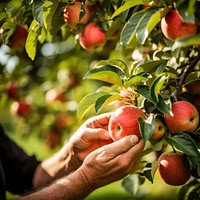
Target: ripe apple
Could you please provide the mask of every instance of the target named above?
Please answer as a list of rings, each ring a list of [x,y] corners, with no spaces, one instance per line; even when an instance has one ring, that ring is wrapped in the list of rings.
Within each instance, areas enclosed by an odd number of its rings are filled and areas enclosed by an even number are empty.
[[[198,126],[199,122],[199,114],[195,106],[189,102],[185,101],[177,101],[172,104],[172,110],[173,116],[168,114],[164,114],[164,118],[165,122],[171,133],[186,131],[191,132],[195,131]]]
[[[158,119],[156,119],[156,126],[154,131],[151,137],[150,136],[150,141],[157,141],[164,137],[165,133],[166,135],[167,130],[166,126]]]
[[[51,88],[53,89],[48,90],[45,95],[45,99],[47,103],[52,103],[57,101],[58,102],[64,102],[65,99],[64,94],[57,89],[55,88]]]
[[[190,93],[192,95],[200,95],[200,80],[196,80],[198,81],[194,81],[184,86],[184,91]]]
[[[167,184],[175,186],[179,186],[184,184],[189,180],[191,176],[191,172],[188,166],[187,167],[184,161],[184,155],[183,153],[175,152],[177,153],[171,152],[169,153],[164,153],[159,157],[158,162],[159,164],[158,169],[159,175],[163,181]]]
[[[19,85],[16,83],[10,83],[6,86],[5,91],[6,93],[9,98],[17,100],[18,98],[19,100]]]
[[[194,95],[193,100],[194,104],[200,106],[200,95]]]
[[[25,47],[26,40],[28,35],[28,32],[26,28],[22,26],[17,26],[16,30],[14,32],[9,39],[8,46],[13,50],[19,50]]]
[[[86,24],[88,21],[90,17],[90,13],[87,6],[84,6],[85,10],[84,16],[81,18],[80,19],[81,7],[82,5],[81,1],[76,1],[73,3],[68,5],[64,10],[63,17],[64,15],[64,20],[72,29],[76,29],[76,25],[79,24]]]
[[[140,117],[145,119],[146,117],[145,113],[139,108],[135,106],[131,105],[125,105],[127,106],[123,106],[116,109],[111,116],[108,126],[108,130],[111,138],[115,141],[116,141],[128,135],[136,134],[140,139],[141,137],[139,126],[138,119]]]
[[[30,110],[31,108],[30,104],[24,101],[16,101],[12,103],[11,108],[11,113],[15,116],[19,116],[26,117],[30,114]]]
[[[81,46],[85,49],[88,50],[92,50],[96,48],[104,46],[105,42],[106,44],[106,40],[107,40],[105,31],[103,31],[95,22],[91,22],[85,26],[82,32],[79,37],[79,41]]]
[[[198,26],[195,24],[184,22],[183,20],[176,10],[172,10],[168,12],[166,16],[162,18],[161,23],[161,29],[163,33],[165,36],[166,37],[171,40],[174,41],[179,38],[196,34],[197,32]]]
[[[46,142],[49,148],[51,149],[55,148],[59,143],[60,145],[61,139],[61,135],[58,131],[52,130],[49,132],[49,134],[47,138]]]
[[[61,130],[67,127],[69,119],[68,115],[66,114],[62,114],[58,116],[55,123],[57,129],[58,128],[60,130]]]
[[[85,5],[89,11],[91,15],[92,14],[97,14],[99,10],[100,11],[102,8],[102,4],[98,1],[93,4],[92,5],[89,1],[85,1]]]

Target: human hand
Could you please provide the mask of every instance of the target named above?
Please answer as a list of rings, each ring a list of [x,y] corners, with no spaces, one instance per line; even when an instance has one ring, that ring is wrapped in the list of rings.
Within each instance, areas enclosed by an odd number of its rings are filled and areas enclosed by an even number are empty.
[[[104,146],[94,151],[87,156],[84,161],[81,167],[76,171],[82,174],[83,179],[87,182],[84,184],[89,184],[89,187],[92,187],[93,190],[100,187],[104,186],[113,182],[119,180],[129,174],[137,160],[140,154],[144,148],[144,143],[142,139],[139,140],[137,136],[131,135],[132,136],[127,136],[117,141],[110,144]]]
[[[70,139],[68,143],[64,146],[60,152],[60,155],[66,159],[67,172],[70,172],[76,170],[82,163],[86,156],[92,152],[93,151],[105,145],[113,142],[108,132],[108,124],[110,119],[111,113],[107,113],[92,117],[85,121],[82,125],[77,131]]]

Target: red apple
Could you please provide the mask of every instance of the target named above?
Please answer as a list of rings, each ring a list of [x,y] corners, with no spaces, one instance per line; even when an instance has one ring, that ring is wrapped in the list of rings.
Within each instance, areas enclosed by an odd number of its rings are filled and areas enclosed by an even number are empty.
[[[194,81],[184,86],[184,91],[190,93],[192,95],[200,95],[200,80],[196,80],[198,81]]]
[[[135,106],[131,105],[126,105],[128,106],[123,106],[115,110],[112,115],[109,122],[108,129],[110,136],[114,141],[116,141],[128,135],[136,134],[140,139],[141,137],[139,126],[138,119],[140,117],[145,119],[146,117],[145,113],[139,108]]]
[[[61,115],[57,117],[55,124],[58,129],[61,130],[67,127],[69,119],[68,115],[66,114],[61,114]]]
[[[172,110],[173,116],[168,114],[164,114],[164,118],[165,122],[171,133],[186,131],[191,132],[195,131],[199,124],[199,114],[195,106],[189,102],[185,101],[177,101],[172,104]]]
[[[18,116],[27,117],[30,113],[31,105],[24,101],[17,102],[19,101],[16,101],[12,103],[11,108],[11,112],[14,116]]]
[[[106,44],[106,40],[107,40],[105,31],[102,30],[96,23],[92,22],[90,22],[90,23],[86,25],[79,37],[79,41],[81,46],[85,49],[88,50],[92,50],[96,48],[104,46],[105,42]]]
[[[9,41],[8,45],[11,49],[15,50],[19,50],[25,47],[26,40],[28,35],[28,33],[25,27],[21,26],[17,26],[16,30],[14,32],[9,39]]]
[[[167,184],[175,186],[179,186],[184,184],[190,179],[191,175],[191,171],[190,171],[189,167],[187,167],[184,161],[184,154],[182,153],[177,153],[179,152],[173,153],[164,153],[159,157],[158,162],[159,163],[158,170],[160,176],[163,181]]]
[[[45,95],[45,99],[47,103],[58,102],[64,102],[65,99],[64,94],[57,89],[55,88],[51,88],[53,89],[48,90]]]
[[[179,38],[196,34],[197,32],[198,26],[195,24],[184,22],[183,20],[176,10],[172,10],[168,12],[166,16],[162,18],[161,23],[161,29],[164,35],[169,39],[173,41]]]
[[[92,14],[97,14],[99,10],[100,11],[102,8],[102,4],[98,1],[93,4],[89,3],[91,2],[86,1],[85,4],[85,5],[89,11],[91,15]]]
[[[15,100],[19,99],[19,85],[16,83],[9,83],[6,87],[5,91],[8,97],[12,99],[16,99]]]
[[[63,12],[64,17],[64,21],[73,29],[76,29],[76,25],[79,24],[86,24],[88,21],[90,17],[90,13],[87,6],[84,6],[85,10],[85,14],[84,15],[81,19],[80,17],[81,9],[82,4],[81,1],[75,1],[74,3],[70,4],[64,9],[64,14]]]
[[[200,107],[200,95],[194,95],[193,100],[193,101],[195,105],[199,105]]]
[[[166,135],[167,130],[166,126],[158,119],[156,119],[156,126],[154,131],[150,139],[150,141],[157,141],[164,137],[165,133]]]
[[[51,149],[55,148],[59,143],[60,145],[61,139],[61,134],[58,132],[54,130],[51,130],[49,133],[49,134],[47,138],[46,142],[49,148]]]

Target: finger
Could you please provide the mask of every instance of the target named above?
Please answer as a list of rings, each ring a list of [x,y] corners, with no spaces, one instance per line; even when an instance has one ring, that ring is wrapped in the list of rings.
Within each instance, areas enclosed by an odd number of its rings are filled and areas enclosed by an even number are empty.
[[[86,128],[84,134],[82,135],[82,139],[85,141],[100,140],[112,140],[107,130],[100,128],[93,129],[91,128]]]
[[[110,113],[105,113],[91,118],[87,121],[86,126],[86,127],[97,128],[106,128],[106,130],[111,116],[112,112],[108,112]]]
[[[134,146],[139,143],[139,138],[135,135],[129,135],[131,136],[127,136],[117,141],[102,147],[98,150],[99,152],[98,159],[103,159],[104,161],[105,162],[109,162],[107,161],[111,160],[120,155],[123,154],[128,151]]]

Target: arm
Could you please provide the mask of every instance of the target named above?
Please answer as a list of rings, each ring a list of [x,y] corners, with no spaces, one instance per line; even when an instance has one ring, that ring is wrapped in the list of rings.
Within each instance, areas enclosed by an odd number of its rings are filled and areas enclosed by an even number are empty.
[[[51,185],[37,192],[21,198],[21,200],[30,200],[35,199],[40,200],[47,199],[51,200],[55,199],[60,200],[79,200],[83,199],[87,196],[93,191],[98,188],[104,186],[120,179],[127,175],[133,167],[138,157],[142,151],[144,147],[144,143],[135,136],[128,136],[118,141],[103,146],[89,154],[85,159],[82,165],[76,171],[65,177],[58,180]]]
[[[63,147],[61,150],[52,157],[42,162],[37,168],[35,172],[33,180],[33,184],[34,188],[42,187],[49,184],[53,181],[61,177],[74,171],[80,167],[83,161],[88,154],[98,148],[104,145],[112,142],[107,130],[108,123],[111,115],[111,113],[108,113],[93,117],[87,120],[70,139]]]

